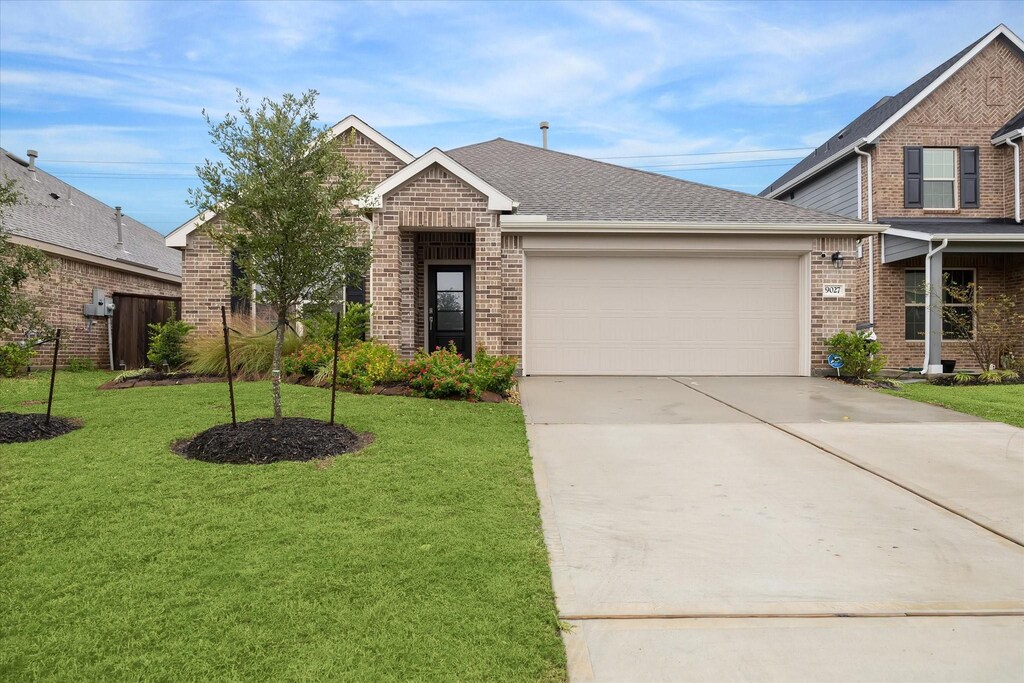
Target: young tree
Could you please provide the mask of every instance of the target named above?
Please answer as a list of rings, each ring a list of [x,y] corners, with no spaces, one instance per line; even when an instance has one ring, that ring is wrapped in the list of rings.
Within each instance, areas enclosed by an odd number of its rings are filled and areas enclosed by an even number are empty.
[[[1004,294],[989,295],[973,283],[961,284],[952,283],[947,280],[943,284],[944,303],[941,313],[950,337],[964,341],[983,371],[998,369],[1003,356],[1013,350],[1013,345],[1024,338],[1024,315],[1019,312],[1016,296]]]
[[[265,98],[256,108],[238,91],[239,113],[216,123],[204,112],[212,140],[226,161],[207,161],[196,169],[202,186],[190,191],[189,205],[200,213],[210,211],[217,216],[202,227],[226,253],[233,253],[243,275],[233,285],[236,293],[270,307],[276,315],[276,337],[273,357],[272,392],[275,423],[281,420],[280,372],[282,347],[287,329],[303,305],[324,306],[336,298],[344,285],[356,285],[369,265],[369,248],[355,246],[354,201],[365,195],[366,175],[351,165],[329,138],[329,130],[318,125],[315,103],[318,92],[311,90],[298,97],[286,93],[278,103]]]
[[[10,332],[29,330],[43,331],[49,329],[35,303],[20,287],[31,277],[41,277],[49,272],[50,262],[43,252],[37,249],[11,243],[5,228],[5,214],[23,198],[13,179],[5,179],[0,184],[0,337]]]

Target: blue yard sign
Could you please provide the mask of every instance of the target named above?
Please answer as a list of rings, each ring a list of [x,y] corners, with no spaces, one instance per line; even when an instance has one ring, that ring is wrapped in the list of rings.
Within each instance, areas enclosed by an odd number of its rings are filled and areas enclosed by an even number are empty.
[[[839,371],[843,366],[844,362],[841,356],[833,353],[829,355],[827,361],[829,365],[837,370],[837,376],[840,374]]]

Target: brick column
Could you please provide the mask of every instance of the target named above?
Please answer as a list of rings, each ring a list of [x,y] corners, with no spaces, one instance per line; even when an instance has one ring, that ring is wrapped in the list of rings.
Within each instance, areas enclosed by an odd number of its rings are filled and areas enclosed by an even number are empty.
[[[502,311],[503,305],[501,237],[496,214],[482,214],[476,220],[475,245],[475,301],[476,311],[474,317],[476,326],[475,346],[483,346],[489,353],[501,353],[503,346]]]
[[[399,275],[400,342],[399,351],[403,357],[412,357],[416,351],[415,334],[415,290],[416,266],[415,262],[416,250],[416,234],[412,232],[400,232]]]
[[[231,258],[200,229],[188,234],[182,262],[182,320],[196,326],[196,333],[202,335],[217,334],[221,332],[220,306],[230,306]]]
[[[400,351],[401,335],[400,285],[401,235],[398,225],[398,215],[394,212],[381,212],[374,215],[373,257],[371,271],[372,319],[372,333],[374,338]]]
[[[522,329],[523,264],[522,237],[514,235],[503,235],[502,240],[502,328],[503,343],[501,353],[515,356],[521,359]]]

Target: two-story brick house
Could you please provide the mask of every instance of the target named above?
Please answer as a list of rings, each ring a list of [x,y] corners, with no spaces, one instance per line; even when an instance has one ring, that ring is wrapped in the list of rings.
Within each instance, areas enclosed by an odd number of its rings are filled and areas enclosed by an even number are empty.
[[[826,366],[822,339],[840,329],[852,329],[857,320],[856,240],[878,229],[866,222],[501,139],[444,151],[434,148],[417,158],[353,115],[334,126],[335,141],[350,160],[367,171],[374,185],[362,228],[373,249],[365,296],[372,304],[372,336],[406,355],[453,341],[468,356],[480,345],[490,352],[518,356],[525,374],[670,374],[801,375]],[[198,216],[167,236],[167,245],[183,250],[183,317],[208,335],[220,329],[220,306],[230,304],[231,258],[214,247],[204,226],[217,224],[215,216]],[[836,298],[823,296],[825,284],[845,292]]]
[[[823,210],[851,218],[864,218],[886,226],[880,240],[868,237],[860,247],[870,261],[861,274],[863,296],[858,318],[872,323],[893,368],[927,367],[928,372],[939,372],[942,359],[958,360],[958,368],[978,366],[962,339],[955,339],[949,325],[943,333],[942,308],[958,303],[942,295],[940,283],[974,284],[981,296],[1010,294],[1024,310],[1024,233],[1020,212],[1022,181],[1020,146],[1024,119],[1024,42],[1002,24],[896,95],[883,98],[770,185],[760,195],[794,205]],[[1010,330],[1007,342],[1024,352],[1024,330]]]

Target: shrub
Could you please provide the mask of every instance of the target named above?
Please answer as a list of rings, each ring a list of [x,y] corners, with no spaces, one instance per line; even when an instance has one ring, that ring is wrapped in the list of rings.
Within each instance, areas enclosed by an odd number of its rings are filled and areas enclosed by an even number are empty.
[[[176,318],[176,310],[172,303],[170,307],[170,317],[166,322],[149,324],[149,349],[146,354],[149,362],[156,366],[166,365],[172,368],[178,368],[186,362],[185,338],[194,327]]]
[[[408,377],[408,367],[391,347],[374,341],[361,342],[339,352],[338,367],[338,384],[347,385],[360,392],[367,392],[379,384],[388,384],[405,381]],[[329,385],[332,378],[332,356],[328,355],[325,362],[319,369],[315,377],[317,383]]]
[[[83,357],[69,357],[67,364],[67,370],[71,372],[77,372],[90,371],[95,369],[95,363],[91,358]]]
[[[958,385],[964,385],[974,383],[976,378],[973,374],[965,372],[957,372],[953,378],[953,382]]]
[[[479,346],[473,364],[473,384],[479,392],[489,391],[504,395],[517,383],[514,377],[517,364],[516,358],[511,356],[494,356],[487,353],[485,347]]]
[[[476,397],[479,393],[473,381],[470,365],[456,350],[452,343],[446,348],[438,348],[431,354],[419,351],[409,367],[409,380],[412,388],[431,398],[460,397]]]
[[[323,365],[332,363],[333,349],[329,346],[316,343],[306,343],[299,349],[295,353],[282,358],[282,372],[286,374],[301,374],[307,376],[313,376]]]
[[[25,347],[18,343],[9,343],[0,345],[0,376],[11,377],[21,373],[28,367],[35,355],[35,350],[31,347]]]
[[[352,303],[347,306],[346,312],[341,318],[339,329],[339,344],[343,346],[350,346],[366,339],[369,328],[371,305]],[[304,339],[308,342],[320,344],[333,348],[333,340],[335,320],[335,314],[326,312],[303,319],[304,333]]]
[[[825,341],[830,352],[837,354],[842,357],[844,364],[840,371],[843,376],[854,377],[861,380],[876,374],[885,366],[886,356],[881,354],[882,348],[880,343],[876,340],[868,339],[865,334],[847,332],[843,331],[836,334]]]
[[[264,374],[270,372],[272,365],[275,339],[274,324],[244,316],[235,316],[230,319],[229,326],[233,329],[247,334],[238,334],[231,332],[229,336],[233,369],[235,373],[256,374]],[[202,336],[193,338],[186,345],[187,364],[190,371],[196,374],[225,375],[227,369],[223,338],[220,334],[212,336]],[[288,329],[285,334],[282,356],[292,355],[302,346],[302,340]]]

